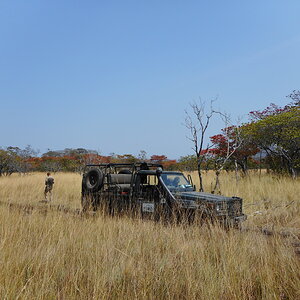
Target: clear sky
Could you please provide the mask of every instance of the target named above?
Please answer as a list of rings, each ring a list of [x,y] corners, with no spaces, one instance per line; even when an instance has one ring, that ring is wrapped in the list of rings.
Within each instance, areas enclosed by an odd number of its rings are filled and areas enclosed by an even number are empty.
[[[150,154],[166,154],[170,159],[192,153],[190,142],[186,139],[187,131],[183,124],[185,116],[184,111],[192,101],[201,98],[206,101],[218,97],[215,107],[230,113],[233,119],[246,116],[249,111],[264,108],[272,101],[282,106],[289,101],[285,96],[295,89],[300,89],[300,1],[255,0],[251,1],[199,1],[156,0],[146,1],[99,1],[54,0],[48,1],[22,1],[0,0],[0,147],[15,146],[23,147],[29,144],[45,153],[48,148],[53,150],[82,147],[98,150],[104,155],[114,152],[120,154],[131,153],[136,155],[141,149]],[[217,134],[222,126],[220,121],[214,120],[208,134]]]

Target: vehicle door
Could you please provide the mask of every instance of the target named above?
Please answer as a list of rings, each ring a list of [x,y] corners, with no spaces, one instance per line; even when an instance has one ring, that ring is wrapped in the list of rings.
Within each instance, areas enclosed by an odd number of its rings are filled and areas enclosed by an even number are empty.
[[[141,174],[137,173],[135,180],[135,184],[133,188],[132,202],[136,204],[136,209],[140,212],[143,217],[148,218],[155,218],[155,215],[158,209],[159,199],[159,190],[157,185],[158,181],[156,175],[152,174]]]

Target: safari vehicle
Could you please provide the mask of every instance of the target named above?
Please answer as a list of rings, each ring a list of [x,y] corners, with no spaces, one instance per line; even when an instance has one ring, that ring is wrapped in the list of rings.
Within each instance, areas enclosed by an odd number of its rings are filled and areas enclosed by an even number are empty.
[[[247,218],[242,211],[242,199],[238,197],[228,197],[201,192],[197,192],[193,184],[191,176],[185,177],[183,173],[171,171],[164,171],[161,165],[148,163],[122,164],[111,164],[87,165],[82,180],[82,208],[84,212],[90,208],[96,210],[101,207],[106,210],[111,214],[128,212],[156,220],[168,220],[174,218],[178,220],[184,219],[190,222],[197,220],[203,221],[208,219],[212,221],[219,221],[223,224],[233,226],[237,226]]]

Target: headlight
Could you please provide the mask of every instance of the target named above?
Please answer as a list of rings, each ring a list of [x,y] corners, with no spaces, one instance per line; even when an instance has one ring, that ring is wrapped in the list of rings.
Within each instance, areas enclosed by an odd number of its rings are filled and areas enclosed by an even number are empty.
[[[215,207],[216,207],[216,211],[222,211],[226,210],[226,203],[222,202],[221,203],[217,203]]]

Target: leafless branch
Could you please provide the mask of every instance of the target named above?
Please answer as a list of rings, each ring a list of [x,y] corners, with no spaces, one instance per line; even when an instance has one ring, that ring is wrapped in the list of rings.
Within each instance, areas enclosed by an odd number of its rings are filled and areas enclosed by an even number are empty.
[[[239,124],[240,124],[240,120],[239,119],[237,125],[233,125],[229,114],[223,112],[215,111],[215,113],[219,115],[223,121],[225,126],[223,130],[225,138],[226,144],[226,154],[222,159],[220,158],[218,159],[217,164],[218,166],[216,170],[216,180],[214,188],[212,192],[214,193],[218,187],[220,191],[220,183],[219,176],[221,172],[224,168],[226,164],[240,147],[242,146],[244,141],[243,140],[241,134],[241,130]],[[233,140],[230,136],[230,131],[234,126],[235,131],[235,135]]]
[[[192,115],[185,111],[186,116],[185,121],[185,127],[189,130],[190,134],[188,138],[193,144],[193,148],[192,148],[196,155],[197,161],[197,167],[200,184],[200,191],[204,191],[201,171],[203,162],[205,158],[206,154],[202,153],[204,142],[206,132],[209,125],[210,121],[214,114],[213,105],[214,99],[210,103],[210,110],[206,113],[205,107],[205,103],[200,99],[199,103],[194,102],[190,104],[191,112],[192,110]],[[207,150],[210,149],[208,145]]]

